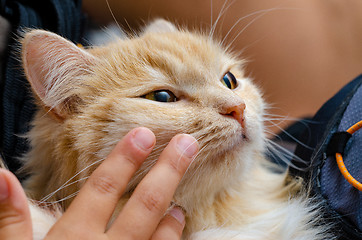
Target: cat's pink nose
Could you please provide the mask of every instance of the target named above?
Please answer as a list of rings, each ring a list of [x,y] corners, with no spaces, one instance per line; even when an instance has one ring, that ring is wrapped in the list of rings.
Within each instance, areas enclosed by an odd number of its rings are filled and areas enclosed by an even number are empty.
[[[232,117],[238,121],[242,127],[243,129],[244,127],[244,111],[246,107],[245,103],[241,103],[241,104],[229,107],[228,107],[223,115],[227,115]]]

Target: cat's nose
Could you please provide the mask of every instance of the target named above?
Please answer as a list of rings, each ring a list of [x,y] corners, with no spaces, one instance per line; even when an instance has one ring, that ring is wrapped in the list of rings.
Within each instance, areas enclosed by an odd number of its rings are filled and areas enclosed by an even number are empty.
[[[242,103],[240,104],[228,107],[225,110],[222,114],[223,115],[229,116],[232,117],[238,121],[242,127],[243,129],[244,127],[244,111],[246,107],[245,103]]]

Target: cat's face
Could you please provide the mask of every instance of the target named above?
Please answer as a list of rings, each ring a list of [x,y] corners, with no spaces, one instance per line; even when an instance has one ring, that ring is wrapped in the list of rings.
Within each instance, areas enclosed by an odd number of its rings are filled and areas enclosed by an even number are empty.
[[[243,74],[241,62],[210,38],[199,34],[182,31],[172,28],[165,31],[146,31],[141,37],[117,41],[107,46],[85,50],[79,48],[59,37],[45,32],[35,31],[28,34],[24,41],[23,59],[26,73],[40,104],[49,110],[50,116],[62,137],[67,138],[67,148],[77,152],[79,164],[78,169],[82,169],[95,160],[105,158],[121,137],[134,127],[142,126],[150,128],[156,135],[157,143],[154,151],[130,184],[132,189],[153,164],[164,147],[175,134],[186,133],[193,135],[199,142],[201,150],[183,180],[186,187],[198,181],[209,181],[211,185],[210,174],[219,182],[223,182],[234,169],[247,169],[251,164],[251,155],[263,149],[263,131],[262,120],[264,104],[259,92],[256,88]]]

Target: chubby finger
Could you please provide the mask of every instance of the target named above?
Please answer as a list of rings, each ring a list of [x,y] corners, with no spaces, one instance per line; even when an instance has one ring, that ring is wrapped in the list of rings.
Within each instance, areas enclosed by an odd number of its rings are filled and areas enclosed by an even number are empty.
[[[163,151],[154,167],[150,171],[139,184],[119,215],[107,233],[111,237],[124,236],[124,239],[149,239],[152,235],[168,207],[175,191],[179,183],[191,162],[197,153],[199,147],[197,141],[190,135],[181,134],[174,137]]]
[[[75,226],[79,228],[81,224],[85,224],[84,229],[91,229],[97,232],[104,232],[107,224],[113,212],[116,205],[132,176],[151,152],[155,144],[156,139],[154,135],[149,129],[140,127],[131,131],[121,140],[102,164],[94,171],[68,209],[61,220],[63,220],[70,226]]]
[[[182,235],[183,230],[185,226],[185,217],[182,209],[178,207],[174,207],[168,211],[161,221],[156,230],[152,236],[151,240],[180,240]]]
[[[31,221],[29,208],[26,196],[20,183],[14,175],[10,172],[4,169],[0,169],[0,239],[7,240],[7,239],[16,240],[21,240],[32,239],[32,225]]]

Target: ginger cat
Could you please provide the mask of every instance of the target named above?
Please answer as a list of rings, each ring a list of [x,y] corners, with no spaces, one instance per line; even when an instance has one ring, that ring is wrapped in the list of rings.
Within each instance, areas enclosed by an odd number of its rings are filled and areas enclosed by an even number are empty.
[[[157,136],[157,144],[154,151],[131,181],[126,192],[119,203],[119,209],[126,202],[136,185],[153,165],[161,151],[173,136],[179,133],[189,133],[198,140],[201,150],[184,177],[174,196],[174,201],[186,210],[186,227],[182,239],[195,240],[266,240],[303,240],[332,239],[327,233],[328,227],[317,225],[319,207],[311,202],[306,195],[300,193],[301,183],[284,173],[278,173],[264,156],[266,148],[263,120],[266,105],[258,88],[243,73],[243,61],[207,34],[181,29],[163,20],[156,20],[143,30],[140,36],[121,39],[105,46],[83,49],[55,34],[40,30],[28,31],[22,40],[22,57],[24,70],[36,98],[39,109],[32,123],[33,127],[27,136],[31,144],[31,149],[24,158],[24,172],[31,175],[24,185],[30,198],[47,202],[59,201],[62,209],[66,209],[86,178],[108,154],[122,136],[134,127],[143,126],[150,128]],[[32,206],[36,238],[41,239],[51,225],[50,215],[36,206]]]

